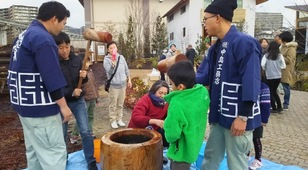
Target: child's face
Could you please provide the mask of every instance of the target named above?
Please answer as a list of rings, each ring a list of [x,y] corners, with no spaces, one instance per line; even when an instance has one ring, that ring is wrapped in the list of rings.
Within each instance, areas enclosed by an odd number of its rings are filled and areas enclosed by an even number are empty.
[[[181,84],[180,83],[177,87],[171,79],[169,79],[170,83],[171,83],[171,87],[173,91],[182,90],[186,89],[185,85]]]
[[[163,99],[163,97],[167,94],[168,90],[166,87],[161,87],[155,92],[155,96],[160,98]]]
[[[62,43],[63,44],[59,44],[58,47],[58,52],[60,57],[65,60],[69,59],[70,49],[70,44]]]

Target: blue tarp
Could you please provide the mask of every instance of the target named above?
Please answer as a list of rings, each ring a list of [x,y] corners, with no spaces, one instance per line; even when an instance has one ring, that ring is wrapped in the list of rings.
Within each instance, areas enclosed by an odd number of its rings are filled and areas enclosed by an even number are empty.
[[[87,164],[82,150],[69,154],[68,158],[68,162],[66,170],[87,170]],[[283,164],[281,164],[275,163],[265,159],[262,159],[263,167],[259,170],[305,170],[301,168],[296,166],[281,165]],[[199,170],[200,167],[202,162],[204,150],[206,143],[207,142],[204,142],[201,149],[200,150],[199,156],[197,161],[191,165],[191,170]],[[220,169],[221,170],[228,170],[227,165],[226,157],[225,157],[221,164]],[[169,162],[164,166],[163,170],[170,170]],[[101,170],[101,164],[97,164],[99,170]],[[164,150],[164,155],[166,154],[167,150]],[[249,160],[253,161],[253,157]]]

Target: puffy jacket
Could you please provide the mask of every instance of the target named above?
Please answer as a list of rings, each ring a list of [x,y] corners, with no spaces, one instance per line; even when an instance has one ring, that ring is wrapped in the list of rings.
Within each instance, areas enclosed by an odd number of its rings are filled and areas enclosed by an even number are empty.
[[[281,46],[281,54],[283,55],[286,65],[286,67],[283,71],[282,69],[282,74],[281,81],[282,83],[286,83],[290,85],[294,84],[293,83],[292,75],[293,75],[295,65],[296,57],[296,51],[298,44],[297,42],[290,42],[288,43],[283,43]]]

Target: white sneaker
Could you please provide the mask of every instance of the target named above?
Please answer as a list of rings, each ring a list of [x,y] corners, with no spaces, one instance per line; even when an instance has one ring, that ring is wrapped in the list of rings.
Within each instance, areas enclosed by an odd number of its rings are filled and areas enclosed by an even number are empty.
[[[255,159],[249,167],[249,170],[256,170],[262,167],[263,165],[259,160]]]
[[[126,124],[121,120],[117,122],[118,125],[122,127],[126,126]]]
[[[114,121],[111,123],[111,127],[114,129],[117,129],[118,127],[118,125],[116,121]]]

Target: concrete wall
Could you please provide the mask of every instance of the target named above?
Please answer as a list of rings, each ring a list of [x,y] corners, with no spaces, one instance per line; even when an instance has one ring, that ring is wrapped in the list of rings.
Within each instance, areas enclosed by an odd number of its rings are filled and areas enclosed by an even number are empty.
[[[0,32],[0,46],[8,45],[7,44],[7,32],[3,30],[1,31]]]
[[[256,4],[256,0],[243,0],[243,9],[246,9],[246,14],[245,18],[247,34],[252,35],[250,36],[254,36],[255,20],[255,12]]]
[[[191,30],[191,37],[189,43],[190,44],[195,48],[195,44],[198,38],[198,36],[203,36],[203,32],[204,28],[202,24],[203,20],[204,11],[203,4],[203,0],[191,0],[189,6],[190,23],[190,27],[189,30]],[[188,44],[184,47],[186,48]],[[194,3],[191,2],[193,1]]]
[[[98,29],[102,29],[103,25],[107,23],[107,22],[115,24],[117,29],[120,30],[124,30],[121,32],[125,32],[130,11],[129,6],[131,6],[130,3],[131,0],[114,0],[110,1],[98,0],[87,0],[92,2],[92,8],[93,18],[91,22],[94,28]],[[150,9],[149,13],[150,27],[152,27],[157,15],[158,15],[162,16],[178,2],[178,0],[164,0],[161,2],[158,0],[149,0],[149,9]],[[86,7],[85,10],[85,14],[92,11],[90,11],[86,10]],[[140,6],[142,9],[142,4]],[[85,3],[87,2],[86,0]]]

